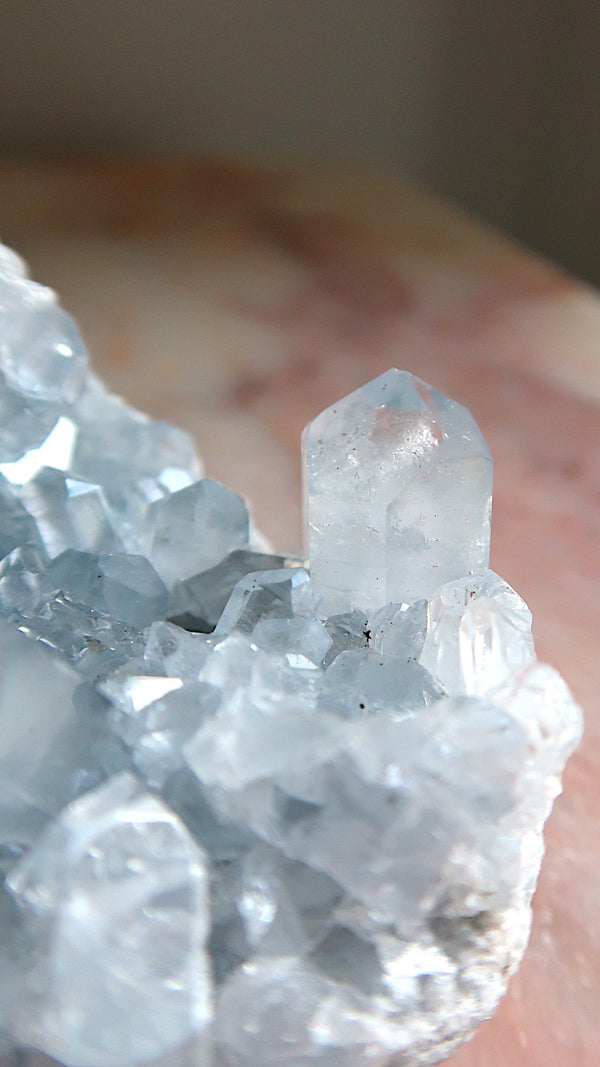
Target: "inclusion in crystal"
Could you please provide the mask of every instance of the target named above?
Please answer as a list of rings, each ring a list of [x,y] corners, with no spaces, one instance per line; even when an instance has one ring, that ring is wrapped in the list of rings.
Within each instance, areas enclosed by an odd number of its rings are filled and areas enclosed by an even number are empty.
[[[486,443],[469,411],[406,372],[392,369],[318,415],[303,432],[305,515],[312,579],[323,596],[322,610],[328,615],[358,608],[370,612],[391,602],[402,603],[430,596],[439,585],[488,566],[492,483],[492,460]]]

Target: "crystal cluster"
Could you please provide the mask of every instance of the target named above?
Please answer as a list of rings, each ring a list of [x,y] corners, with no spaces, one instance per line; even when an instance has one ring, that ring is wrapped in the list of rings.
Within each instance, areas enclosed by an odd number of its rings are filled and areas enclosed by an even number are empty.
[[[406,373],[392,370],[316,418],[304,435],[309,563],[263,551],[242,498],[202,475],[190,438],[174,427],[150,420],[107,392],[89,371],[82,337],[50,291],[28,280],[18,256],[0,251],[0,1062],[3,1067],[257,1067],[396,1067],[439,1062],[492,1013],[524,951],[542,846],[541,830],[582,727],[580,713],[556,672],[536,661],[527,605],[488,565],[492,462],[470,413]]]

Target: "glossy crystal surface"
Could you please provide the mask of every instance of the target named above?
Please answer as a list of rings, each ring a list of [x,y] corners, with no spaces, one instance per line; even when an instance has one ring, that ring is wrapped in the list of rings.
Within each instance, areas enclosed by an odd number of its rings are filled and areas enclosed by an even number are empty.
[[[246,505],[236,494],[205,477],[188,436],[135,411],[92,376],[80,334],[49,291],[28,280],[18,256],[0,249],[0,1048],[1,1067],[280,1067],[409,1067],[441,1061],[493,1012],[525,948],[546,820],[565,761],[581,735],[581,715],[559,675],[536,660],[529,610],[516,592],[488,568],[492,462],[484,439],[467,410],[404,372],[392,370],[317,416],[304,433],[308,563],[257,550]]]

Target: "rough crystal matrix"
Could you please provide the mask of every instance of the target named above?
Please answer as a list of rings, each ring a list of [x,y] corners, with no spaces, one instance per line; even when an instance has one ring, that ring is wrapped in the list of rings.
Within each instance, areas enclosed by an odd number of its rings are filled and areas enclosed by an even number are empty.
[[[525,949],[543,831],[566,759],[581,735],[581,716],[561,678],[535,659],[529,610],[518,595],[488,567],[492,459],[471,414],[403,371],[390,371],[318,416],[306,430],[304,444],[310,571],[292,559],[259,551],[243,500],[202,475],[192,442],[176,428],[150,420],[108,393],[88,369],[84,342],[50,291],[28,280],[18,256],[0,249],[0,1065],[18,1067],[412,1067],[441,1061],[492,1013]]]

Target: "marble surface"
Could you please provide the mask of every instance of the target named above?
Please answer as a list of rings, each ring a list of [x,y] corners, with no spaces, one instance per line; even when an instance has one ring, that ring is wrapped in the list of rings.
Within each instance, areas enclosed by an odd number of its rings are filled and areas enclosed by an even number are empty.
[[[194,433],[210,474],[251,498],[256,520],[278,549],[297,549],[301,544],[299,438],[303,425],[320,409],[392,365],[410,370],[473,409],[496,460],[492,565],[526,597],[534,613],[537,652],[561,671],[587,712],[585,740],[568,767],[562,796],[548,825],[546,858],[535,903],[532,937],[525,961],[496,1017],[450,1062],[456,1067],[596,1067],[600,1060],[600,725],[598,647],[600,631],[600,296],[424,192],[386,176],[347,169],[278,171],[218,163],[113,163],[99,164],[0,163],[0,237],[29,258],[34,276],[60,291],[63,303],[80,321],[99,373],[131,402]]]

